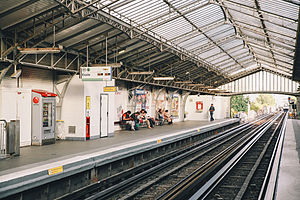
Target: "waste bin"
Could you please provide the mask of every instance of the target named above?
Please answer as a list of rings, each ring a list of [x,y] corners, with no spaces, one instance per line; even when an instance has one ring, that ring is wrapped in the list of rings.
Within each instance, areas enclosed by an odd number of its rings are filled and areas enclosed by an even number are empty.
[[[55,137],[57,139],[65,139],[63,138],[64,136],[64,120],[56,120],[56,124]]]
[[[11,121],[7,123],[6,132],[7,130],[7,143],[6,141],[7,149],[7,154],[16,156],[20,155],[20,120],[11,120]]]

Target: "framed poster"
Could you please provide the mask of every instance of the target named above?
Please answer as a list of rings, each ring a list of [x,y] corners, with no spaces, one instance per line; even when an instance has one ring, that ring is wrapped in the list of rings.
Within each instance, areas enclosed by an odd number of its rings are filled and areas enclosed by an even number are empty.
[[[199,113],[203,112],[203,101],[196,101],[196,112]]]

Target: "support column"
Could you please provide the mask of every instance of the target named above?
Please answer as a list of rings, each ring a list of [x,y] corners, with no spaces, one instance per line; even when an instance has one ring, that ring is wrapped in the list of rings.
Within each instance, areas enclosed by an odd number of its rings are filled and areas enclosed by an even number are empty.
[[[190,93],[189,91],[188,93],[186,93],[183,95],[181,95],[180,104],[179,120],[179,121],[183,122],[184,120],[185,107],[187,99]]]
[[[300,98],[298,95],[297,97],[297,104],[296,102],[297,110],[296,111],[297,115],[297,119],[300,119]]]

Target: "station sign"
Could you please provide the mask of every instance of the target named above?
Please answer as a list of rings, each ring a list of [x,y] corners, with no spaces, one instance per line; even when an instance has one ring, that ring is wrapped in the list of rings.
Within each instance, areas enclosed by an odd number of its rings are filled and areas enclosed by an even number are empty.
[[[143,89],[135,89],[135,94],[138,95],[144,95],[145,94],[145,90]]]
[[[81,67],[81,73],[82,81],[111,81],[112,79],[112,69],[109,65],[108,67]]]
[[[117,92],[117,87],[113,86],[108,86],[104,87],[104,92]]]

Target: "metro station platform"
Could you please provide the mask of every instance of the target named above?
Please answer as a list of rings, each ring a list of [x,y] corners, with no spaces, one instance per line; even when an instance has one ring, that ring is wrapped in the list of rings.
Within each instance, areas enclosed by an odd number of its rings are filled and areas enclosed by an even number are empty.
[[[300,196],[300,120],[288,119],[286,129],[280,165],[278,180],[276,199],[279,200],[289,199],[290,200],[299,200]]]
[[[195,135],[219,129],[225,126],[229,126],[239,122],[239,119],[233,119],[216,120],[212,122],[204,121],[188,121],[175,123],[171,125],[157,126],[152,129],[142,128],[137,131],[127,131],[123,130],[115,132],[114,137],[103,138],[94,140],[84,141],[57,141],[55,144],[42,146],[33,146],[21,148],[21,156],[0,160],[0,199],[4,193],[11,192],[15,192],[15,190],[22,190],[35,187],[42,184],[48,183],[57,179],[75,174],[82,170],[113,161],[137,152],[152,148],[160,144],[164,144],[170,142]],[[48,170],[59,166],[63,166],[63,172],[50,177]]]

